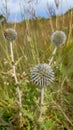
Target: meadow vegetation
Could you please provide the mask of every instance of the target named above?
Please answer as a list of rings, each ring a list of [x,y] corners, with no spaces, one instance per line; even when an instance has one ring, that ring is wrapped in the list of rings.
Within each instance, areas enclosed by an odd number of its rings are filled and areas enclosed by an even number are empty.
[[[56,17],[53,17],[49,19],[39,18],[34,19],[36,20],[27,20],[20,23],[11,24],[9,23],[3,23],[3,25],[0,25],[0,130],[73,130],[73,10],[71,10],[62,16],[58,16],[57,19],[57,26],[56,23]],[[55,74],[55,79],[53,83],[45,88],[45,94],[42,119],[40,121],[38,120],[39,114],[39,109],[40,105],[38,101],[39,99],[40,94],[40,90],[38,86],[34,85],[31,81],[30,74],[30,70],[35,66],[40,63],[46,63],[48,64],[53,50],[55,46],[54,45],[51,41],[51,37],[52,33],[57,30],[59,30],[64,31],[67,36],[67,39],[65,44],[61,46],[59,46],[55,55],[54,60],[51,66],[52,66],[53,69]],[[8,28],[13,28],[16,30],[17,34],[17,38],[13,43],[14,58],[15,60],[16,72],[18,80],[18,83],[20,90],[22,98],[22,106],[20,110],[16,89],[16,85],[14,80],[14,76],[12,66],[10,52],[10,48],[9,41],[6,40],[4,36],[4,31]],[[19,110],[22,114],[21,121],[22,119],[21,126],[19,123],[19,115],[18,117]]]

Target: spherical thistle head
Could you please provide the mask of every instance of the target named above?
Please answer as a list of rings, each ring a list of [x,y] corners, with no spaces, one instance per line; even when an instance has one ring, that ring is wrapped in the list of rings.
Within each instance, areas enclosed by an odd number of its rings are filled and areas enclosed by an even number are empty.
[[[53,43],[57,46],[58,46],[65,43],[66,41],[66,34],[62,31],[56,31],[52,34],[51,39],[52,43]]]
[[[11,28],[9,28],[4,31],[4,35],[6,39],[6,40],[11,41],[15,40],[17,36],[17,32],[13,29]]]
[[[54,79],[54,73],[51,67],[52,66],[47,65],[49,64],[43,63],[45,64],[39,64],[34,67],[31,71],[31,74],[30,74],[32,82],[37,85],[41,87],[48,86]]]

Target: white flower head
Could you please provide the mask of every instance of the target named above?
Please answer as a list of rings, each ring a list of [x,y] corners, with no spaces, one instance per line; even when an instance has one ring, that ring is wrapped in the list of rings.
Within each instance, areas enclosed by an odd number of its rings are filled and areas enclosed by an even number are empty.
[[[32,82],[37,85],[41,87],[46,86],[48,86],[54,79],[54,73],[51,67],[52,66],[47,65],[49,64],[43,63],[45,64],[39,64],[34,67],[31,71],[31,74],[30,74]]]
[[[66,41],[66,34],[62,31],[56,31],[52,34],[51,39],[52,43],[53,43],[57,46],[58,46],[65,43]]]

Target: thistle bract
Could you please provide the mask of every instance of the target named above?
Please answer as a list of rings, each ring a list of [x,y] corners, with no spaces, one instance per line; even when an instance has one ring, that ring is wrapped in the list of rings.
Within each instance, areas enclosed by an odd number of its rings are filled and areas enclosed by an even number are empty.
[[[66,41],[66,34],[62,31],[56,31],[52,34],[51,39],[51,41],[57,46],[61,45],[59,44],[64,44]]]
[[[8,29],[6,29],[4,33],[5,38],[9,41],[12,41],[16,39],[17,35],[17,33],[14,29],[10,28]]]
[[[47,86],[54,80],[54,73],[51,67],[52,66],[47,65],[49,64],[43,63],[45,64],[39,64],[34,67],[31,71],[31,76],[30,74],[32,82],[37,85],[42,87]]]

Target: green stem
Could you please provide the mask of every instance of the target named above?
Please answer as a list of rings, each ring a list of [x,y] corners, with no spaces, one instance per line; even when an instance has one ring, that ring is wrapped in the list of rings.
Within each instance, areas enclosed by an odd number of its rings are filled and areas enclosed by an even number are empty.
[[[55,47],[52,53],[52,56],[49,62],[49,65],[51,65],[53,61],[57,48],[58,47]]]
[[[42,121],[43,107],[44,101],[44,85],[41,89],[41,93],[40,100],[40,112],[39,117],[39,121]]]
[[[21,93],[18,85],[18,81],[16,73],[16,67],[14,63],[14,56],[13,51],[12,42],[10,42],[10,46],[11,58],[13,71],[15,83],[16,85],[16,91],[18,96],[18,100],[20,109],[22,108],[22,106]],[[19,125],[21,129],[22,122],[21,118],[22,116],[22,114],[19,110]]]

